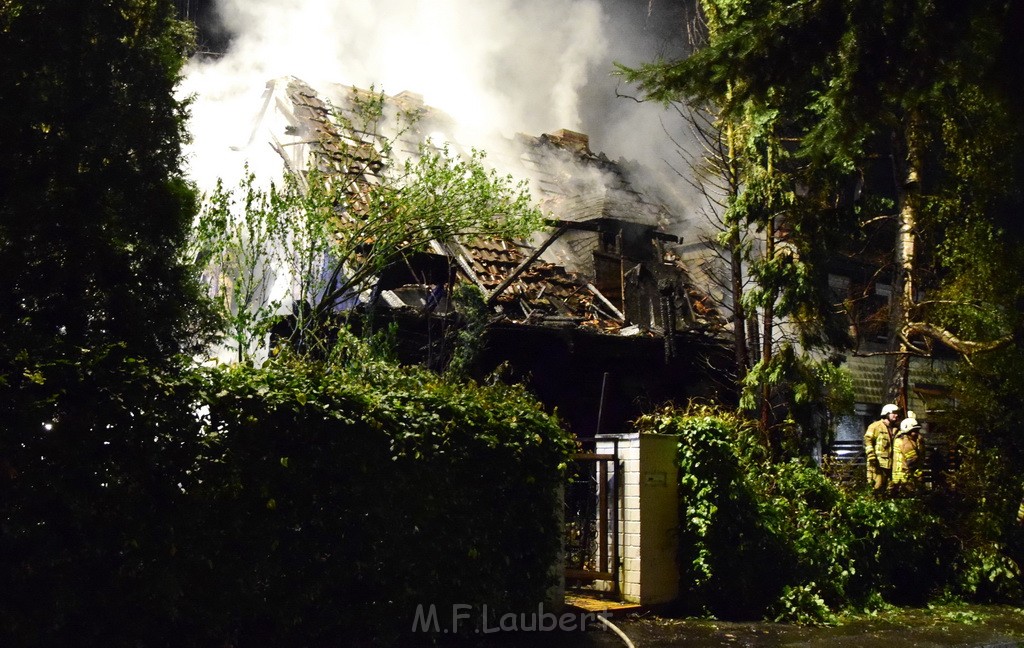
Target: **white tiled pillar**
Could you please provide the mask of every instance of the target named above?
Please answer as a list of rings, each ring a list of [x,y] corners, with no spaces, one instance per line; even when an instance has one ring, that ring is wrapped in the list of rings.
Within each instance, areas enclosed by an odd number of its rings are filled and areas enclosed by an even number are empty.
[[[679,593],[678,544],[679,513],[677,451],[678,440],[673,436],[645,434],[640,436],[639,484],[640,500],[640,552],[641,566],[639,603],[646,605],[665,603],[675,600]]]
[[[616,446],[622,470],[622,502],[619,512],[620,579],[622,596],[625,600],[647,605],[671,602],[678,594],[677,537],[678,523],[678,497],[675,437],[650,434],[632,434],[598,439],[597,453],[612,453]]]

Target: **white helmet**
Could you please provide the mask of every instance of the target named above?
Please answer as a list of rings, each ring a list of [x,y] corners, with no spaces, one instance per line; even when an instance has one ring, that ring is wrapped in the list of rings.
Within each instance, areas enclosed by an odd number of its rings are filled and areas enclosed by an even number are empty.
[[[887,404],[883,406],[881,412],[881,416],[886,416],[891,413],[898,412],[900,408],[894,404]]]
[[[900,431],[904,433],[909,432],[913,430],[919,430],[921,426],[918,421],[914,418],[905,418],[900,424]]]

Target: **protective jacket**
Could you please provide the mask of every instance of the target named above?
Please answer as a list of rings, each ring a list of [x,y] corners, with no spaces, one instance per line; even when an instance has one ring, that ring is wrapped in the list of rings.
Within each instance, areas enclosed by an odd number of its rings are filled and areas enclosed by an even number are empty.
[[[892,467],[892,484],[898,484],[908,482],[918,482],[921,476],[921,467],[923,456],[920,437],[916,440],[907,432],[899,432],[893,442]]]
[[[893,437],[891,429],[885,424],[884,420],[877,420],[868,426],[864,436],[864,445],[869,469],[877,461],[878,467],[888,471],[892,466],[892,445]]]

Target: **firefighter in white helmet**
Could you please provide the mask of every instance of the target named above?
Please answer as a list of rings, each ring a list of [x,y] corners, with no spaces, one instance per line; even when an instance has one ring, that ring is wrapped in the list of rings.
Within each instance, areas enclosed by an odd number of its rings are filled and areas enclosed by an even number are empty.
[[[908,417],[901,422],[899,431],[896,435],[893,442],[892,469],[892,486],[894,491],[901,492],[911,491],[920,486],[923,477],[922,468],[924,453],[923,444],[920,435],[921,426],[916,419]]]
[[[881,495],[885,493],[892,475],[892,446],[896,428],[896,423],[899,419],[899,408],[894,404],[885,404],[881,411],[881,418],[868,426],[864,436],[864,445],[867,461],[867,476],[868,482],[875,494]]]

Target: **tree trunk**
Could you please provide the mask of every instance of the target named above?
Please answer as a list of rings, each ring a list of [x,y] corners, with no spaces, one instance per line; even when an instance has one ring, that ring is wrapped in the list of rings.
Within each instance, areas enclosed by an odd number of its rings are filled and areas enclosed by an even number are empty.
[[[746,313],[742,302],[743,292],[743,275],[741,241],[739,223],[730,222],[726,224],[729,228],[728,248],[730,256],[730,278],[733,309],[732,315],[734,350],[736,366],[737,383],[742,382],[751,366],[746,336]],[[728,122],[726,128],[728,186],[733,200],[737,198],[740,186],[739,173],[736,158],[735,135],[731,122]]]
[[[769,294],[764,308],[762,346],[762,362],[767,363],[771,360],[773,351],[774,305],[777,295],[773,288]],[[765,380],[761,387],[760,420],[762,429],[768,439],[772,439],[769,430],[772,422],[771,393],[770,385]],[[768,261],[775,257],[775,235],[774,218],[770,218],[766,226],[765,257]],[[775,450],[774,443],[770,443],[769,450],[774,454]]]
[[[739,242],[738,228],[733,226],[729,242],[731,291],[733,306],[732,320],[734,349],[737,377],[737,381],[742,381],[750,366],[746,335],[746,313],[742,303],[743,293],[743,277],[741,253],[739,249]]]
[[[747,321],[748,349],[751,357],[749,359],[751,367],[756,364],[761,360],[760,353],[761,348],[760,339],[760,323],[756,311],[749,314]]]
[[[904,133],[906,153],[900,154],[900,147],[894,136],[894,170],[896,179],[898,206],[893,278],[891,289],[888,344],[889,360],[886,365],[886,398],[906,412],[908,405],[910,350],[906,336],[914,302],[913,272],[915,264],[916,208],[920,185],[920,151],[918,146],[915,119],[911,117]]]

